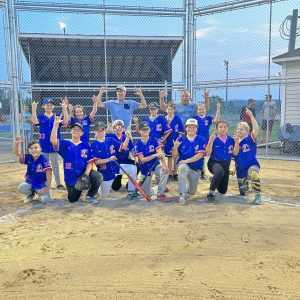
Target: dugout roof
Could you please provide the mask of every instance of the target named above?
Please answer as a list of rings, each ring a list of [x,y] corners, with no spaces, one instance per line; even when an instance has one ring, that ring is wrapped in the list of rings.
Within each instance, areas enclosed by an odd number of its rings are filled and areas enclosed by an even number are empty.
[[[109,82],[155,82],[172,81],[172,61],[183,40],[183,37],[172,37],[168,36],[152,37],[122,36],[107,36],[104,40],[104,36],[60,35],[19,34],[19,42],[29,65],[31,70],[31,82],[105,82],[105,43],[106,45],[107,77]]]
[[[272,58],[272,61],[275,63],[281,64],[283,62],[291,61],[300,60],[300,48],[297,48],[297,49],[285,53]]]

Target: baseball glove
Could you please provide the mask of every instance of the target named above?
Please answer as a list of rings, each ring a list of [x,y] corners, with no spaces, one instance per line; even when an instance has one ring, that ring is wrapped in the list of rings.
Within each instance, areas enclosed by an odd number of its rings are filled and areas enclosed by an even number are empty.
[[[89,189],[91,184],[90,179],[90,177],[88,175],[84,174],[76,181],[75,188],[76,189],[80,191],[84,190],[88,190]]]

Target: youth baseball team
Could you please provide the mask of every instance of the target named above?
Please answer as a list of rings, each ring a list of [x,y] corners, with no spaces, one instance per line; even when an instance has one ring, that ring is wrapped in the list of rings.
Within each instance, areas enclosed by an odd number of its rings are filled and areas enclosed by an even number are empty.
[[[227,192],[230,174],[237,176],[239,190],[241,195],[254,194],[251,203],[261,205],[259,163],[256,158],[257,142],[259,127],[251,111],[247,108],[245,113],[251,121],[251,130],[248,122],[241,122],[236,125],[236,130],[233,136],[228,135],[229,127],[226,121],[220,119],[220,106],[218,102],[215,116],[205,115],[209,105],[209,96],[206,91],[203,96],[205,101],[199,104],[190,101],[190,94],[188,90],[182,90],[180,102],[175,104],[174,102],[164,103],[166,91],[159,91],[159,103],[153,101],[148,106],[140,88],[135,91],[141,102],[125,99],[126,87],[120,84],[116,89],[117,100],[102,101],[103,96],[107,91],[107,87],[101,87],[98,95],[92,97],[93,105],[92,112],[88,116],[81,105],[71,106],[66,98],[61,102],[62,112],[59,116],[54,113],[55,104],[52,98],[43,99],[44,114],[37,114],[37,103],[33,101],[31,123],[39,128],[39,141],[27,141],[28,153],[24,154],[18,149],[23,140],[21,136],[15,138],[13,153],[20,158],[20,162],[27,165],[25,180],[17,189],[26,196],[24,202],[32,202],[35,196],[43,203],[52,202],[50,192],[53,171],[57,189],[65,189],[60,180],[59,171],[58,154],[63,158],[64,180],[69,202],[77,202],[81,197],[82,189],[78,187],[78,180],[84,177],[88,179],[88,189],[85,201],[97,205],[97,193],[103,198],[108,198],[111,190],[118,190],[122,187],[121,176],[125,174],[136,180],[139,172],[143,190],[149,195],[153,197],[152,180],[154,174],[157,185],[156,200],[169,203],[167,182],[171,180],[178,182],[178,204],[187,205],[187,196],[196,194],[199,180],[206,179],[204,171],[204,157],[209,156],[207,167],[211,174],[207,202],[217,203],[216,190],[223,195]],[[90,143],[90,132],[98,107],[103,107],[109,110],[113,123],[107,126],[103,121],[94,123],[95,141]],[[130,179],[126,186],[129,200],[141,197]],[[133,115],[135,109],[149,107],[150,115],[141,120]],[[71,140],[61,138],[60,130],[62,126],[69,126],[71,135]],[[134,144],[130,131],[132,119],[139,137]],[[210,134],[210,128],[214,123],[217,130]],[[165,116],[158,115],[159,109],[167,112]]]

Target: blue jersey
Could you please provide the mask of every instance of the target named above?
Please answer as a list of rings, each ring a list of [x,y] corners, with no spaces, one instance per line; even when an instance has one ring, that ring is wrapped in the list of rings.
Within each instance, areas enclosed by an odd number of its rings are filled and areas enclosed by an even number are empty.
[[[111,115],[112,121],[119,119],[120,119],[124,122],[124,126],[127,130],[131,123],[132,115],[134,110],[138,108],[140,105],[140,103],[133,100],[124,100],[124,102],[121,102],[117,100],[109,100],[105,102],[103,102],[104,107],[108,109]]]
[[[42,152],[47,153],[55,152],[55,151],[51,142],[50,143],[50,138],[54,122],[56,116],[54,113],[51,118],[49,118],[44,114],[40,114],[36,116],[39,122],[39,131],[40,133],[39,140],[42,150]],[[58,139],[60,139],[60,131],[61,123],[60,123],[57,134]]]
[[[201,153],[205,156],[205,151],[206,143],[203,137],[196,135],[196,137],[191,141],[185,136],[179,138],[178,141],[182,143],[179,145],[178,150],[179,156],[177,162],[191,158],[196,155],[196,154]],[[197,161],[188,164],[192,169],[196,169],[203,170],[203,165],[204,159],[202,158]]]
[[[249,167],[253,166],[257,166],[259,168],[260,166],[256,158],[257,144],[257,142],[250,136],[249,136],[245,138],[239,143],[239,152],[235,159],[237,175],[238,178],[246,178],[247,176],[248,171]]]
[[[110,137],[105,137],[105,141],[99,141],[97,140],[93,142],[91,146],[93,154],[94,158],[95,156],[95,161],[98,159],[104,159],[112,157],[110,156],[114,156],[118,157],[118,152],[119,154],[122,150],[122,142],[114,138]],[[97,165],[97,170],[103,175],[103,179],[104,181],[108,181],[114,179],[115,175],[119,173],[119,168],[116,164],[115,162],[111,161],[104,164],[101,164]]]
[[[129,162],[129,157],[130,151],[134,149],[134,145],[131,138],[129,141],[127,149],[122,149],[122,151],[120,152],[116,152],[116,154],[117,160],[119,164],[128,164]],[[113,138],[122,143],[124,143],[124,142],[126,138],[126,135],[123,131],[121,138],[120,140],[115,133],[110,133],[106,134],[106,137],[110,137]]]
[[[83,175],[86,170],[87,164],[94,161],[92,154],[90,145],[88,143],[82,142],[77,145],[68,140],[58,140],[58,146],[55,148],[63,159],[64,174],[64,178],[66,185],[74,186],[78,178]]]
[[[207,144],[209,139],[209,134],[210,126],[212,125],[214,117],[212,116],[207,116],[201,117],[197,115],[192,117],[197,120],[198,124],[198,127],[197,134],[202,136],[206,139],[205,140]]]
[[[188,104],[178,103],[176,103],[176,107],[175,114],[176,115],[180,117],[184,126],[187,120],[187,119],[192,118],[192,117],[195,113],[196,107],[197,107],[197,103],[193,102],[189,102]]]
[[[25,177],[26,182],[32,185],[32,189],[35,190],[39,190],[45,188],[47,183],[46,172],[47,170],[51,170],[51,167],[46,157],[42,154],[35,160],[31,154],[25,154],[21,159],[20,157],[20,162],[27,165],[27,169]]]
[[[234,139],[230,136],[227,136],[225,143],[218,137],[214,140],[212,148],[212,152],[210,156],[210,160],[213,161],[219,161],[231,163],[230,162],[233,155],[233,151],[235,143]]]
[[[161,150],[162,146],[157,139],[153,137],[149,137],[148,141],[145,143],[140,140],[136,141],[134,152],[134,156],[138,157],[141,153],[144,157],[150,156],[156,153],[159,148],[160,148]],[[154,164],[158,165],[159,163],[158,159],[156,157],[154,158],[148,162],[143,163],[139,162],[140,169],[142,175],[147,175],[149,170],[153,165]]]
[[[70,125],[77,123],[78,123],[82,124],[83,128],[83,135],[81,137],[81,141],[89,143],[90,125],[93,121],[94,120],[89,117],[91,116],[86,116],[82,119],[78,119],[73,117],[70,118]]]
[[[171,127],[172,131],[167,138],[165,143],[164,146],[164,150],[165,154],[170,155],[172,155],[171,154],[173,147],[173,141],[177,140],[177,137],[178,139],[180,133],[184,134],[184,129],[183,124],[181,120],[178,116],[174,115],[174,116],[170,123],[167,124]]]
[[[145,117],[144,120],[145,121],[149,124],[150,130],[150,135],[158,139],[159,139],[164,136],[164,134],[172,130],[170,126],[167,123],[166,119],[162,116],[158,116],[153,120],[149,117]]]

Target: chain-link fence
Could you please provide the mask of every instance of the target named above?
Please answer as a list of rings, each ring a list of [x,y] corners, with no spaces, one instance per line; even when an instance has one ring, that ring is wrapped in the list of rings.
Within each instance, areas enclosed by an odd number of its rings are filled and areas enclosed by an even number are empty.
[[[203,102],[202,95],[206,89],[210,91],[210,107],[209,114],[214,114],[217,101],[221,102],[222,118],[229,120],[232,134],[235,125],[241,118],[242,108],[248,105],[248,99],[256,99],[254,106],[260,129],[258,153],[262,155],[299,158],[299,139],[298,126],[300,122],[298,102],[300,93],[299,58],[289,63],[277,57],[287,52],[288,41],[280,38],[280,25],[296,7],[296,1],[261,1],[260,6],[255,6],[244,0],[244,7],[237,7],[240,1],[236,1],[230,6],[220,1],[161,1],[155,0],[144,1],[137,6],[136,1],[91,1],[87,4],[83,1],[76,0],[60,1],[30,1],[9,1],[14,6],[16,32],[18,83],[12,81],[9,63],[1,65],[0,80],[18,90],[20,116],[11,113],[12,100],[4,104],[1,109],[19,122],[21,133],[37,138],[38,128],[32,126],[28,120],[31,112],[31,104],[33,100],[39,102],[38,113],[43,113],[41,102],[44,97],[52,97],[56,103],[55,112],[60,113],[60,100],[67,96],[73,106],[81,104],[88,115],[92,109],[92,95],[97,94],[101,85],[107,85],[109,90],[103,101],[116,99],[115,88],[120,83],[125,84],[128,90],[126,98],[140,101],[138,96],[134,93],[135,88],[142,88],[147,102],[158,101],[158,91],[165,88],[169,91],[167,100],[180,101],[180,90],[185,87],[192,88],[192,101]],[[4,25],[0,37],[5,43],[0,43],[0,52],[5,57],[8,34],[4,7],[0,12]],[[104,108],[98,108],[95,120],[110,121],[110,116]],[[266,94],[272,94],[274,110],[264,110]],[[141,118],[149,113],[149,109],[135,111]],[[10,134],[19,128],[11,123]],[[63,137],[68,138],[69,134],[67,129],[63,129]],[[0,161],[7,161],[4,155],[0,154]],[[90,138],[94,139],[93,126]],[[187,12],[193,15],[190,19]]]

